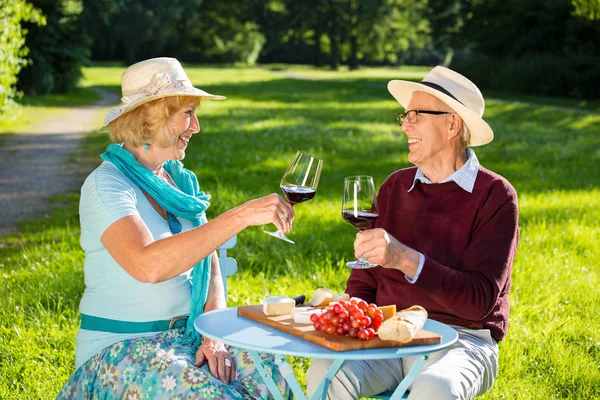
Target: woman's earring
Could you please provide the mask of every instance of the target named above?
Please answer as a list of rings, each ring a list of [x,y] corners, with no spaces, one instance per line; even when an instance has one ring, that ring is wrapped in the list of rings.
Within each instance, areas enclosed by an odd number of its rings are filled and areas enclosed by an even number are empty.
[[[144,143],[143,145],[144,149],[144,153],[147,153],[150,147],[150,143]]]

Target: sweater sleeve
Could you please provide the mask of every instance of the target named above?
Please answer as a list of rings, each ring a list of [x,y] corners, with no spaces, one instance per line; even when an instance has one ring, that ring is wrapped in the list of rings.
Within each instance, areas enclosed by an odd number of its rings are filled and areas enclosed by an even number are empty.
[[[358,297],[370,303],[376,303],[377,281],[373,274],[372,269],[353,269],[346,284],[346,292],[352,297]]]
[[[425,255],[425,263],[419,279],[415,284],[423,290],[450,313],[465,319],[475,321],[483,319],[492,311],[502,293],[509,289],[512,264],[516,253],[519,235],[518,222],[518,209],[516,193],[507,181],[496,181],[503,183],[494,185],[481,209],[469,244],[461,258],[460,265],[450,268]]]

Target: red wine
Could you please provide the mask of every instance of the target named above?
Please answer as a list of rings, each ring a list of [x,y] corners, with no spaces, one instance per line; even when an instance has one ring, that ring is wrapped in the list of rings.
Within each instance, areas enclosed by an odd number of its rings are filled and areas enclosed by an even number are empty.
[[[375,213],[360,211],[355,215],[353,211],[349,210],[344,210],[342,213],[342,218],[360,230],[367,228],[374,220],[378,218],[379,214]]]
[[[311,188],[303,186],[291,185],[284,185],[286,186],[281,186],[281,188],[289,202],[293,205],[312,199],[316,193],[316,189]]]

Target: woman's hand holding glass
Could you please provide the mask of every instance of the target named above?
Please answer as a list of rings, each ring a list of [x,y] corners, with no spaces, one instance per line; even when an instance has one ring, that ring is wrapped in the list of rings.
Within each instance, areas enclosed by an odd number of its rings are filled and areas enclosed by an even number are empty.
[[[292,205],[283,199],[280,195],[274,193],[263,197],[246,202],[241,206],[244,210],[245,220],[245,226],[253,226],[264,225],[272,222],[279,230],[288,233],[291,229],[295,214]]]
[[[289,202],[292,207],[298,203],[310,200],[315,196],[320,177],[323,161],[320,159],[302,151],[298,151],[283,176],[280,182],[280,187],[284,193]],[[263,231],[272,236],[290,243],[294,244],[294,242],[285,236],[284,232],[289,232],[281,229],[276,232]],[[282,215],[282,220],[288,220],[291,214],[287,213]]]

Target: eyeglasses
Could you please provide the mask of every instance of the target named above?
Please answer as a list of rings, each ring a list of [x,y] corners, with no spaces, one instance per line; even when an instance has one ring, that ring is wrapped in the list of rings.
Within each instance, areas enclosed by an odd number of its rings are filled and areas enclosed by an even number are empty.
[[[182,230],[182,226],[180,222],[175,216],[175,215],[169,212],[167,212],[167,219],[169,228],[172,234],[177,234],[181,232]]]
[[[441,111],[419,110],[409,110],[404,113],[397,113],[397,120],[401,128],[405,118],[409,123],[414,124],[418,122],[418,117],[419,113],[424,114],[440,115],[447,114],[454,114],[451,112]]]

